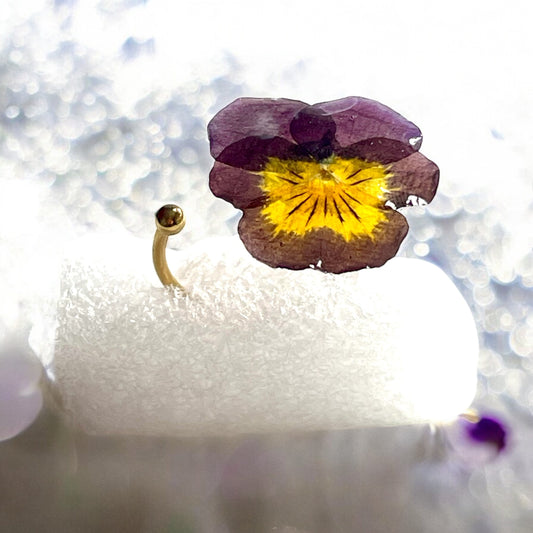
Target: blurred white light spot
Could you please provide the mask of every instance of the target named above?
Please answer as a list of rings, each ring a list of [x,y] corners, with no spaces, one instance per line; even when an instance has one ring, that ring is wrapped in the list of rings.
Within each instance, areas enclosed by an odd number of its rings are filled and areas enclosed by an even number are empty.
[[[513,330],[510,337],[510,345],[514,352],[521,356],[527,357],[533,353],[533,328],[528,326],[527,324],[522,324]]]
[[[5,113],[6,117],[12,119],[17,117],[20,113],[20,109],[19,107],[15,105],[11,105],[6,109]]]
[[[181,149],[179,153],[179,157],[182,162],[190,165],[195,164],[198,160],[198,154],[193,149],[189,147],[184,147],[186,148]]]
[[[416,243],[413,248],[416,255],[420,257],[424,257],[428,255],[430,250],[429,245],[426,243]]]

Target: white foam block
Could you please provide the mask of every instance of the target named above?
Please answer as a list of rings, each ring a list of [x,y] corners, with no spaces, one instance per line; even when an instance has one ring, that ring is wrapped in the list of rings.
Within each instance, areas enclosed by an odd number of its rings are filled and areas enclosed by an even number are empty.
[[[468,407],[475,393],[478,344],[473,317],[457,289],[438,267],[418,259],[394,258],[381,268],[333,276],[311,270],[297,272],[270,268],[252,259],[236,238],[221,238],[204,242],[185,252],[169,254],[169,264],[189,292],[185,298],[158,286],[150,262],[149,243],[141,256],[116,246],[98,255],[90,245],[81,261],[73,260],[63,273],[56,348],[52,371],[63,408],[73,422],[88,432],[154,435],[210,435],[347,428],[368,425],[397,425],[450,420]]]

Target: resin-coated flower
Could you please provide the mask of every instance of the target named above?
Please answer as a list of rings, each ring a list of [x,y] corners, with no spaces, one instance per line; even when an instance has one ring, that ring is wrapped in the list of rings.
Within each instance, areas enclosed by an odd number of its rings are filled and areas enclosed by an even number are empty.
[[[213,118],[208,127],[212,155],[216,161],[210,174],[210,187],[214,194],[230,202],[244,213],[239,225],[239,233],[247,249],[253,256],[271,266],[298,269],[310,267],[337,273],[379,266],[395,255],[408,229],[407,221],[396,209],[419,199],[429,202],[435,196],[439,172],[437,166],[418,152],[422,137],[419,129],[393,110],[375,101],[357,97],[348,97],[339,100],[311,105],[296,100],[240,98],[223,109]]]

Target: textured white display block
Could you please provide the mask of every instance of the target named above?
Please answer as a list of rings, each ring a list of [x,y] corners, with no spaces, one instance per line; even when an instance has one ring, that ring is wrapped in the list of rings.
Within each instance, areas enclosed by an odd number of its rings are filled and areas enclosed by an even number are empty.
[[[52,370],[61,405],[73,423],[90,433],[154,435],[208,435],[349,428],[368,425],[397,425],[450,420],[468,408],[475,392],[478,343],[473,317],[457,289],[439,268],[422,260],[394,258],[381,268],[333,276],[312,270],[296,271],[269,268],[250,257],[236,237],[208,240],[185,252],[169,253],[169,265],[189,292],[186,298],[159,286],[150,262],[150,245],[131,253],[116,243],[106,249],[101,242],[85,248],[82,259],[73,259],[63,273],[56,348]]]

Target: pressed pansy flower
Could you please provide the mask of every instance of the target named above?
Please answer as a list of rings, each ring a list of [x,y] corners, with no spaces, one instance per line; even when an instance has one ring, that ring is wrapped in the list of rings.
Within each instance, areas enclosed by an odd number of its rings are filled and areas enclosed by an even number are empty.
[[[430,202],[434,197],[438,183],[439,167],[418,152],[422,137],[419,128],[391,109],[375,101],[358,97],[349,97],[338,100],[311,105],[296,100],[278,99],[239,98],[215,115],[208,127],[212,155],[216,160],[210,175],[211,191],[243,211],[239,226],[239,233],[247,249],[253,256],[271,266],[298,269],[313,267],[324,271],[337,273],[379,266],[395,255],[408,230],[407,220],[396,210],[420,199]]]

